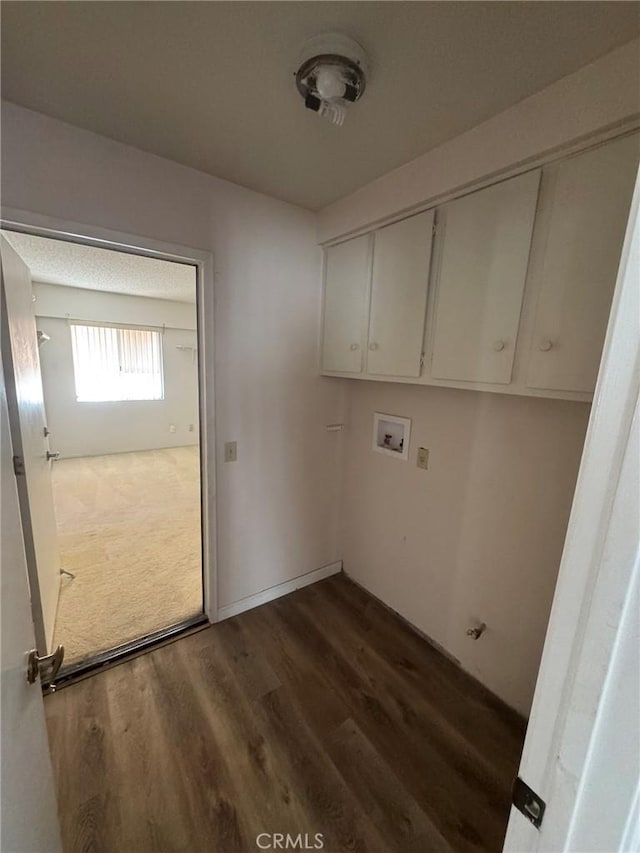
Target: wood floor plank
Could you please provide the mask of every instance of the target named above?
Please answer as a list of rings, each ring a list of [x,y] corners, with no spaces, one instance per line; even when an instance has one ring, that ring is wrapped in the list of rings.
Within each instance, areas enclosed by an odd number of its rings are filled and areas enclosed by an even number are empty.
[[[329,734],[345,721],[349,714],[349,710],[308,654],[304,644],[300,644],[286,627],[274,607],[264,606],[244,615],[243,626],[251,635],[254,642],[264,649],[272,665],[288,689],[293,700],[299,698],[300,710],[308,725],[320,736]]]
[[[474,718],[465,729],[451,721],[448,703],[443,701],[442,689],[433,695],[428,692],[415,690],[405,672],[406,666],[401,670],[395,666],[395,661],[372,643],[363,644],[361,635],[353,628],[352,612],[323,601],[323,610],[332,614],[332,624],[340,626],[340,632],[332,631],[329,640],[335,646],[338,638],[340,650],[355,664],[360,675],[378,685],[383,695],[391,698],[393,711],[401,715],[403,723],[416,731],[424,742],[431,741],[447,764],[456,769],[465,777],[476,785],[478,802],[486,807],[504,810],[505,784],[510,785],[511,774],[504,778],[496,761],[491,761],[485,749],[486,733],[482,719]],[[318,601],[305,601],[300,604],[310,618],[318,606]]]
[[[95,852],[113,850],[121,836],[121,810],[117,790],[113,785],[117,758],[110,750],[110,735],[112,724],[106,699],[105,680],[91,679],[76,695],[64,690],[55,695],[55,703],[49,698],[46,704],[48,729],[59,803],[74,802],[74,809],[60,809],[61,831],[71,850]]]
[[[385,848],[384,840],[378,833],[375,826],[360,808],[355,794],[345,783],[323,745],[319,742],[298,712],[296,706],[280,689],[269,694],[260,701],[260,713],[266,723],[270,740],[280,742],[286,757],[291,789],[301,794],[308,808],[308,821],[303,830],[313,837],[317,831],[323,834],[327,849],[357,853],[374,853]]]
[[[513,749],[518,749],[524,738],[525,724],[521,717],[489,692],[427,642],[392,612],[354,583],[339,583],[336,578],[329,578],[326,583],[312,587],[310,591],[322,597],[322,606],[329,601],[334,601],[342,612],[349,612],[352,624],[363,642],[375,648],[422,689],[427,682],[439,698],[440,705],[462,730],[474,730],[481,724],[484,736],[478,742],[478,749],[485,748],[492,762],[497,764],[502,756],[506,756],[507,765],[511,766]]]
[[[250,848],[251,839],[255,837],[255,806],[252,799],[247,801],[246,808],[240,808],[244,795],[244,775],[251,777],[246,768],[243,746],[246,724],[240,708],[229,699],[227,686],[231,677],[230,673],[201,666],[201,649],[185,651],[179,642],[165,647],[162,662],[153,661],[165,711],[165,741],[177,755],[192,810],[196,815],[194,830],[198,838],[197,850],[217,850],[242,851]],[[208,680],[216,688],[209,694],[203,692]]]
[[[241,620],[230,619],[225,622],[221,623],[215,637],[215,641],[227,656],[236,678],[241,682],[244,693],[252,698],[258,698],[281,686],[281,682],[268,661],[260,646],[250,641]]]
[[[123,830],[120,842],[131,850],[150,851],[188,851],[192,849],[194,840],[192,829],[196,813],[189,809],[189,800],[184,786],[180,783],[181,771],[178,752],[170,748],[166,736],[165,720],[167,711],[160,684],[156,678],[151,677],[147,663],[142,657],[131,662],[130,670],[118,667],[110,671],[107,687],[107,701],[111,723],[109,735],[111,753],[118,757],[110,782],[113,790],[121,795],[120,817]]]
[[[399,762],[405,779],[411,779],[415,790],[428,807],[430,815],[442,833],[456,838],[456,849],[473,851],[483,849],[494,841],[494,816],[485,809],[484,793],[480,787],[471,785],[459,761],[453,766],[443,758],[430,732],[426,738],[418,736],[403,714],[396,708],[384,684],[370,674],[361,671],[357,660],[344,658],[339,646],[339,632],[335,622],[331,623],[331,632],[323,631],[305,614],[298,600],[284,605],[277,601],[281,618],[306,646],[308,654],[314,658],[317,666],[340,693],[351,714],[390,762]],[[466,804],[463,810],[459,807],[462,801]],[[333,643],[328,638],[330,633]]]
[[[352,719],[348,719],[329,740],[327,747],[335,764],[360,801],[364,811],[379,828],[384,836],[396,840],[398,848],[410,853],[453,853],[452,849],[443,836],[414,799],[407,791],[398,777]]]
[[[254,853],[259,832],[314,838],[320,832],[329,853],[439,853],[500,850],[508,816],[510,784],[517,770],[524,730],[518,718],[390,612],[343,576],[335,576],[82,681],[46,698],[46,709],[65,853]]]

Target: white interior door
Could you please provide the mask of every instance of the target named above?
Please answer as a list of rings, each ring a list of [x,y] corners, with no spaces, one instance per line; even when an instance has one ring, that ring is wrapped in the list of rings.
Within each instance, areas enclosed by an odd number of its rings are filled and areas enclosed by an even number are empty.
[[[433,378],[466,381],[508,384],[511,379],[541,172],[536,170],[460,198],[444,206],[438,230],[442,248],[437,287],[431,372]]]
[[[18,461],[17,482],[32,601],[34,624],[38,649],[42,655],[51,652],[60,585],[60,565],[53,497],[49,451],[30,273],[28,268],[3,235],[1,241],[2,273],[2,352],[9,409],[14,458]]]
[[[28,684],[26,677],[27,654],[35,645],[25,557],[16,484],[12,461],[12,452],[4,379],[0,363],[0,454],[1,489],[0,584],[2,633],[1,656],[1,726],[0,847],[1,851],[30,851],[34,853],[59,853],[61,847],[51,764],[46,733],[42,695],[39,683]]]
[[[538,829],[512,806],[504,850],[519,853],[538,851],[574,851],[578,853],[629,853],[638,849],[640,800],[640,719],[638,619],[640,568],[640,514],[638,484],[640,480],[640,350],[638,270],[640,266],[640,181],[637,180],[585,445],[519,772],[520,777],[547,805]]]
[[[433,233],[434,211],[430,210],[385,227],[375,232],[374,243],[369,335],[367,357],[367,372],[374,375],[399,376],[420,376]]]
[[[371,235],[365,235],[329,248],[326,252],[322,370],[349,373],[361,373],[363,364],[363,351],[366,338],[366,314],[369,286],[369,262]]]

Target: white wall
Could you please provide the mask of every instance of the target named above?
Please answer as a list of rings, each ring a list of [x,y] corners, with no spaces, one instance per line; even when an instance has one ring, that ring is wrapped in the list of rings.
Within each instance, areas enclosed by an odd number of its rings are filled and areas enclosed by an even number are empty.
[[[39,348],[45,401],[51,447],[66,457],[88,456],[198,444],[198,394],[197,365],[193,360],[191,352],[178,350],[178,346],[196,347],[196,305],[60,286],[35,283],[34,289],[37,326],[51,338]],[[115,402],[78,402],[76,398],[71,336],[68,319],[161,326],[167,324],[162,336],[164,399],[158,400]],[[169,431],[172,424],[176,432]]]
[[[589,404],[509,396],[470,391],[351,381],[347,437],[343,528],[345,571],[453,655],[462,666],[518,711],[528,713],[540,659],[590,408]],[[377,411],[412,418],[411,437],[407,463],[372,451],[373,413]],[[417,448],[429,448],[429,471],[416,468]],[[466,629],[484,621],[488,629],[477,642],[466,636]]]
[[[595,133],[630,123],[638,124],[640,112],[640,85],[638,81],[638,58],[640,39],[635,39],[463,134],[381,177],[320,211],[318,217],[318,240],[322,243],[404,211],[408,211],[454,191],[458,192],[505,170],[525,164],[577,140],[587,138]]]
[[[216,262],[216,427],[217,431],[219,603],[223,606],[342,558],[338,538],[341,432],[326,432],[326,424],[344,420],[344,383],[317,376],[320,253],[315,242],[314,214],[10,104],[3,104],[2,205],[211,251]],[[223,464],[222,453],[224,441],[238,441],[238,462]]]
[[[170,300],[110,293],[88,289],[49,284],[33,281],[33,289],[35,300],[35,312],[37,316],[82,320],[96,319],[106,323],[165,326],[196,331],[197,326],[195,304]],[[196,289],[194,268],[194,294]]]

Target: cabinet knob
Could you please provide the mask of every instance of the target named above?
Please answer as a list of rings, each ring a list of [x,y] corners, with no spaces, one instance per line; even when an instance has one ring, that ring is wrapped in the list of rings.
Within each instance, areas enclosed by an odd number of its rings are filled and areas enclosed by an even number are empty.
[[[378,348],[378,343],[374,342],[373,342],[369,344],[369,349],[373,351],[377,350]]]
[[[496,340],[493,345],[493,349],[497,352],[502,352],[505,348],[505,342],[502,340]]]
[[[540,351],[547,352],[552,349],[553,344],[551,340],[547,339],[542,339],[539,344],[538,348]]]
[[[353,351],[357,351],[359,348],[359,344],[354,342],[350,346],[350,350]]]

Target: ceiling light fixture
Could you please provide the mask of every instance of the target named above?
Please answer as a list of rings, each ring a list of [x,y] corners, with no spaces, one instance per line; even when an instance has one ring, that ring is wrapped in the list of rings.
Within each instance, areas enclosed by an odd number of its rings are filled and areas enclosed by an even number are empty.
[[[316,112],[338,126],[342,126],[349,105],[359,100],[364,92],[366,81],[366,57],[362,48],[352,39],[336,32],[313,37],[304,46],[300,55],[300,63],[295,76],[297,89],[304,99],[306,107]]]

